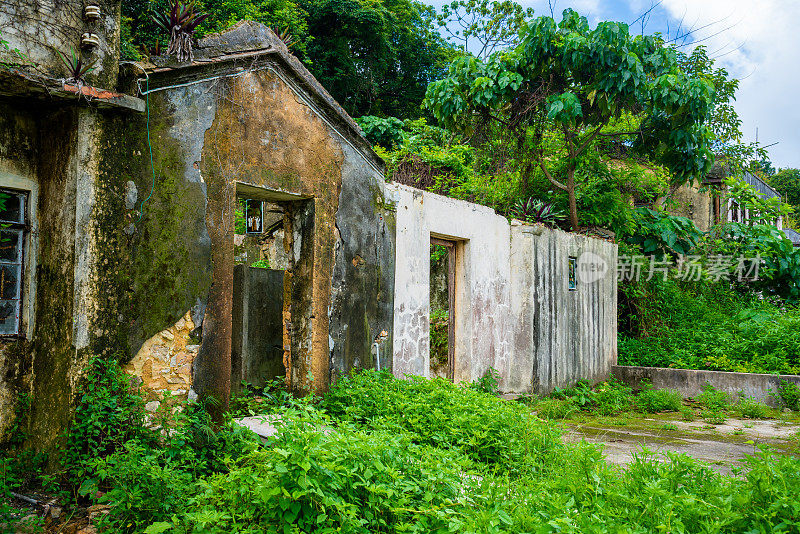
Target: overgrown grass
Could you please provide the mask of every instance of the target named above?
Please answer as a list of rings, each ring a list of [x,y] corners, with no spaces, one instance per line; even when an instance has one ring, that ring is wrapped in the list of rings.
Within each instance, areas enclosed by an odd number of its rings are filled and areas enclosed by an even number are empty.
[[[621,289],[620,307],[619,364],[655,367],[666,367],[760,373],[800,374],[800,309],[794,306],[743,296],[725,285],[705,282],[687,283],[671,280],[664,282],[654,281],[623,285]]]
[[[189,533],[483,533],[718,532],[797,532],[800,527],[800,460],[761,452],[749,459],[740,477],[726,477],[685,456],[670,455],[663,462],[644,451],[624,471],[604,463],[599,448],[588,444],[563,445],[556,427],[534,416],[529,407],[442,380],[396,379],[389,374],[365,371],[339,381],[319,405],[281,396],[283,422],[266,447],[231,425],[211,433],[201,407],[187,408],[166,434],[142,428],[145,439],[135,436],[103,458],[84,458],[86,499],[96,499],[95,486],[107,491],[101,499],[112,506],[101,527],[110,532]],[[596,406],[629,406],[621,397],[631,393],[615,383],[600,390]],[[578,407],[575,395],[552,400]]]

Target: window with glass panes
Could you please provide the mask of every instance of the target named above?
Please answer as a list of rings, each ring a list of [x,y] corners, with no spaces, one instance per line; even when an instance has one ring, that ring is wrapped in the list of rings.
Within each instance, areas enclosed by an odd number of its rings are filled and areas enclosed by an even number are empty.
[[[22,192],[0,188],[0,335],[17,335],[20,331],[20,323],[22,292],[23,259],[26,228],[26,214],[27,194]]]

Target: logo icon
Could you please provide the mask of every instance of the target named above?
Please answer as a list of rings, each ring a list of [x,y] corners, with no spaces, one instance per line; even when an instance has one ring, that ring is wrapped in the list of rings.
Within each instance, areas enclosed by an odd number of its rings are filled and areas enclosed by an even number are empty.
[[[578,279],[585,284],[591,284],[601,279],[607,274],[609,269],[607,261],[602,257],[592,252],[583,252],[578,259]]]

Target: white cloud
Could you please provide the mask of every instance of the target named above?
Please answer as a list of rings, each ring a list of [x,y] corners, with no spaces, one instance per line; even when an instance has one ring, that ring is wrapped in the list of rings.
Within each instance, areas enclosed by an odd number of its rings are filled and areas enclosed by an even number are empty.
[[[800,2],[796,0],[664,0],[661,5],[672,20],[672,29],[679,20],[699,30],[691,37],[707,47],[710,54],[718,58],[718,65],[724,66],[732,76],[741,80],[735,108],[743,122],[742,128],[747,140],[754,140],[757,127],[759,140],[764,144],[780,143],[769,149],[773,164],[780,167],[800,167],[800,104],[796,96],[800,87],[800,32],[796,29],[800,22]],[[633,10],[642,0],[628,0]]]

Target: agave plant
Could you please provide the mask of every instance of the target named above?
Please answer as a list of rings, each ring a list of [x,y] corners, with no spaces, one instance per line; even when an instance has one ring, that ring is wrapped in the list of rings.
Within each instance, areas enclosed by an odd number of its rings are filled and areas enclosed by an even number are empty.
[[[67,69],[69,74],[66,80],[78,84],[84,84],[85,82],[84,76],[93,70],[96,62],[92,61],[88,63],[84,63],[80,53],[71,47],[71,55],[69,56],[58,50],[58,55]]]
[[[193,60],[193,35],[198,25],[207,18],[209,14],[198,12],[195,1],[184,2],[180,0],[173,0],[168,14],[158,13],[152,16],[153,20],[165,31],[169,34],[170,40],[167,55],[175,54],[180,62]]]
[[[555,225],[557,221],[564,219],[565,215],[562,211],[554,209],[553,204],[529,197],[526,201],[520,200],[512,207],[511,214],[515,217],[526,222],[541,223],[549,225]]]
[[[287,25],[283,30],[279,32],[277,28],[273,28],[273,31],[277,36],[284,44],[288,48],[286,49],[290,49],[298,42],[295,38],[290,32]]]

